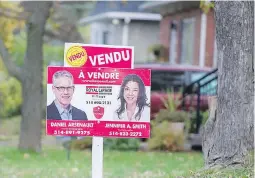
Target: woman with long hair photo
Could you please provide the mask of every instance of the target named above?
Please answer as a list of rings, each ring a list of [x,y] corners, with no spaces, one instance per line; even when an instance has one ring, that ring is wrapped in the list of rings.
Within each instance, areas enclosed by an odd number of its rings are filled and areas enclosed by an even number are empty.
[[[114,120],[117,121],[132,121],[149,122],[150,120],[150,104],[146,102],[148,99],[146,95],[146,89],[144,83],[140,77],[138,75],[134,74],[128,74],[123,80],[120,90],[118,98],[119,101],[120,99],[120,104],[119,108],[115,111],[114,116]]]

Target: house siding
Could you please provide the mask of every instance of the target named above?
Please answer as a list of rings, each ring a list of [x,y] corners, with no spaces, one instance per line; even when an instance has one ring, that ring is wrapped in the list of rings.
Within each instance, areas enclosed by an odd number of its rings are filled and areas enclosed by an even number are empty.
[[[111,33],[111,37],[112,43],[111,45],[122,45],[122,40],[123,26],[123,22],[117,25],[113,25],[112,23]]]
[[[121,45],[122,43],[122,28],[123,28],[121,24],[117,25],[113,25],[111,22],[105,21],[107,22],[95,22],[90,24],[91,30],[90,35],[91,33],[90,39],[90,43],[93,44],[103,44],[103,32],[108,30],[109,34],[108,44],[111,45]]]
[[[159,22],[144,21],[145,22],[137,21],[131,21],[131,23],[129,25],[129,32],[128,45],[133,46],[134,46],[134,50],[135,62],[146,62],[149,58],[149,52],[148,50],[151,45],[158,44],[160,43],[159,37],[159,33],[160,29],[159,26]]]
[[[134,61],[137,62],[145,62],[150,58],[148,49],[151,45],[158,44],[160,43],[159,36],[159,22],[143,21],[133,21],[131,20],[129,24],[128,39],[128,46],[134,46]],[[102,39],[102,35],[103,31],[108,31],[109,33],[109,45],[122,45],[123,31],[124,22],[122,19],[118,25],[114,25],[110,22],[112,21],[104,22],[99,22],[91,23],[91,39],[90,43],[93,44],[102,44],[103,40]]]
[[[168,57],[169,55],[170,34],[171,32],[170,25],[171,21],[176,20],[178,25],[177,29],[180,29],[181,21],[181,20],[185,18],[194,17],[195,19],[195,35],[194,48],[193,65],[199,65],[199,54],[200,46],[201,16],[202,12],[201,9],[192,9],[185,11],[180,12],[173,14],[164,15],[160,23],[160,41],[163,46],[167,49]],[[207,14],[207,19],[206,40],[206,48],[205,63],[205,67],[212,67],[213,65],[213,57],[215,28],[214,19],[214,13],[215,12],[211,11]],[[178,64],[180,63],[181,55],[181,31],[177,30],[177,48],[176,46],[177,52],[177,57],[175,62]]]

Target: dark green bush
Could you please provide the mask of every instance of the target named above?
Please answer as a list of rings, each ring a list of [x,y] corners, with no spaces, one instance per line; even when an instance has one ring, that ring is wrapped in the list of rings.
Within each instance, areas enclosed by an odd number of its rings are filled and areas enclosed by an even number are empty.
[[[135,151],[139,149],[140,141],[139,139],[133,138],[107,138],[105,139],[104,140],[104,148],[110,150],[129,151]]]
[[[0,117],[9,117],[17,115],[20,115],[21,111],[22,97],[22,91],[21,86],[19,81],[12,77],[5,76],[3,80],[5,81],[0,81]],[[6,74],[2,73],[4,77],[4,75]]]
[[[92,137],[84,137],[84,138],[76,140],[73,140],[71,144],[71,148],[74,149],[80,150],[91,149],[92,147]]]
[[[170,122],[185,122],[186,119],[187,121],[188,115],[186,112],[182,111],[174,111],[170,112],[170,111],[166,109],[162,109],[157,113],[156,117],[156,121],[159,122],[167,121]]]
[[[194,111],[193,110],[190,114],[189,121],[190,119],[189,123],[190,121],[190,126],[188,132],[189,133],[195,133],[196,129],[196,123],[197,113]],[[204,125],[206,122],[209,116],[209,111],[200,111],[200,116],[202,119],[201,126],[205,126]]]
[[[109,150],[129,151],[134,151],[139,149],[139,145],[140,143],[139,139],[131,138],[105,138],[104,141],[104,149]],[[85,137],[85,138],[77,140],[72,141],[71,148],[79,150],[90,149],[92,148],[92,137]]]
[[[148,145],[150,150],[156,150],[175,151],[179,151],[183,150],[184,144],[184,140],[188,130],[190,129],[190,124],[189,115],[187,112],[178,110],[179,101],[177,97],[175,99],[174,95],[169,92],[167,98],[161,100],[164,103],[165,109],[161,109],[157,114],[155,120],[151,122],[151,126],[152,132],[151,137],[148,141]]]
[[[164,121],[160,123],[154,123],[153,126],[151,138],[148,141],[148,145],[150,150],[156,150],[175,151],[179,151],[183,150],[185,135],[184,137],[184,132],[176,132],[176,130],[172,130],[171,127],[171,122]]]

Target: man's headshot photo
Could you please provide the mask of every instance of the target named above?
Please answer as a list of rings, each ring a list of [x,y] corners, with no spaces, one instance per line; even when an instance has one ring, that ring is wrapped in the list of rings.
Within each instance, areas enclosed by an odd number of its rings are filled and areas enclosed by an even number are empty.
[[[71,101],[75,90],[74,81],[72,74],[68,71],[62,70],[63,71],[58,71],[54,73],[52,80],[52,91],[55,97],[54,101],[49,105],[47,107],[47,119],[56,120],[88,120],[85,112],[71,105]]]

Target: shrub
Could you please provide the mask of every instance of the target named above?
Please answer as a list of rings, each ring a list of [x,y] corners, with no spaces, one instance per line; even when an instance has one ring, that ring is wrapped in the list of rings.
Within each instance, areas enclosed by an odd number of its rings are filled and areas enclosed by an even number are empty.
[[[188,131],[190,133],[195,133],[196,129],[196,120],[197,116],[195,111],[194,111],[190,113],[190,119],[189,117],[190,127]],[[202,117],[201,126],[205,126],[204,125],[206,122],[209,116],[209,111],[200,111],[200,116]]]
[[[104,141],[104,148],[110,150],[128,151],[135,151],[139,149],[140,141],[139,139],[133,138],[106,138]]]
[[[183,150],[184,140],[184,133],[182,132],[177,132],[169,128],[172,128],[170,127],[172,123],[166,122],[168,121],[164,121],[161,123],[159,123],[155,125],[153,124],[154,126],[152,132],[152,136],[148,141],[148,145],[150,150],[158,150],[175,151],[179,151]]]
[[[160,98],[162,102],[163,103],[165,108],[170,112],[177,111],[178,109],[178,107],[181,103],[181,90],[182,90],[181,88],[179,92],[174,92],[174,88],[170,88],[172,89],[168,89],[166,93],[167,93],[167,97],[162,97]]]
[[[156,115],[156,117],[154,121],[152,121],[152,132],[151,137],[148,141],[149,149],[152,150],[158,150],[175,151],[179,151],[183,150],[184,142],[185,137],[190,129],[190,122],[188,113],[184,111],[178,110],[178,106],[179,106],[181,101],[179,97],[177,96],[182,96],[179,94],[181,93],[173,95],[173,90],[172,88],[171,92],[167,92],[167,97],[161,99],[164,104],[165,108],[166,109],[161,109]],[[180,123],[181,128],[177,128],[179,127],[179,125],[175,125],[176,122]]]
[[[12,77],[7,77],[6,75],[5,81],[0,81],[0,116],[3,117],[10,117],[15,115],[19,115],[21,113],[22,95],[22,91],[21,86],[19,81]]]
[[[166,109],[161,109],[156,115],[156,121],[160,123],[161,122],[165,121],[172,122],[185,122],[186,119],[187,121],[188,115],[186,112],[182,111],[176,111],[170,112]]]
[[[159,44],[155,44],[151,45],[148,49],[148,51],[151,55],[152,53],[156,61],[167,62],[167,50],[163,45]]]
[[[140,142],[139,139],[131,138],[105,138],[104,141],[104,149],[109,150],[129,151],[135,151],[139,149]],[[73,140],[71,146],[72,149],[83,150],[92,148],[92,137],[85,137],[85,138],[77,140]]]
[[[76,140],[73,140],[71,144],[71,148],[74,149],[80,150],[91,149],[92,147],[92,137],[84,137],[84,138]]]
[[[176,111],[170,112],[166,109],[161,109],[157,114],[156,116],[155,123],[160,123],[165,121],[170,122],[183,122],[184,124],[184,130],[185,134],[189,133],[191,126],[191,120],[189,118],[189,114],[187,112],[183,111]]]
[[[208,119],[209,117],[209,111],[207,111],[209,110],[205,111],[201,113],[202,117],[202,125],[204,125]]]

